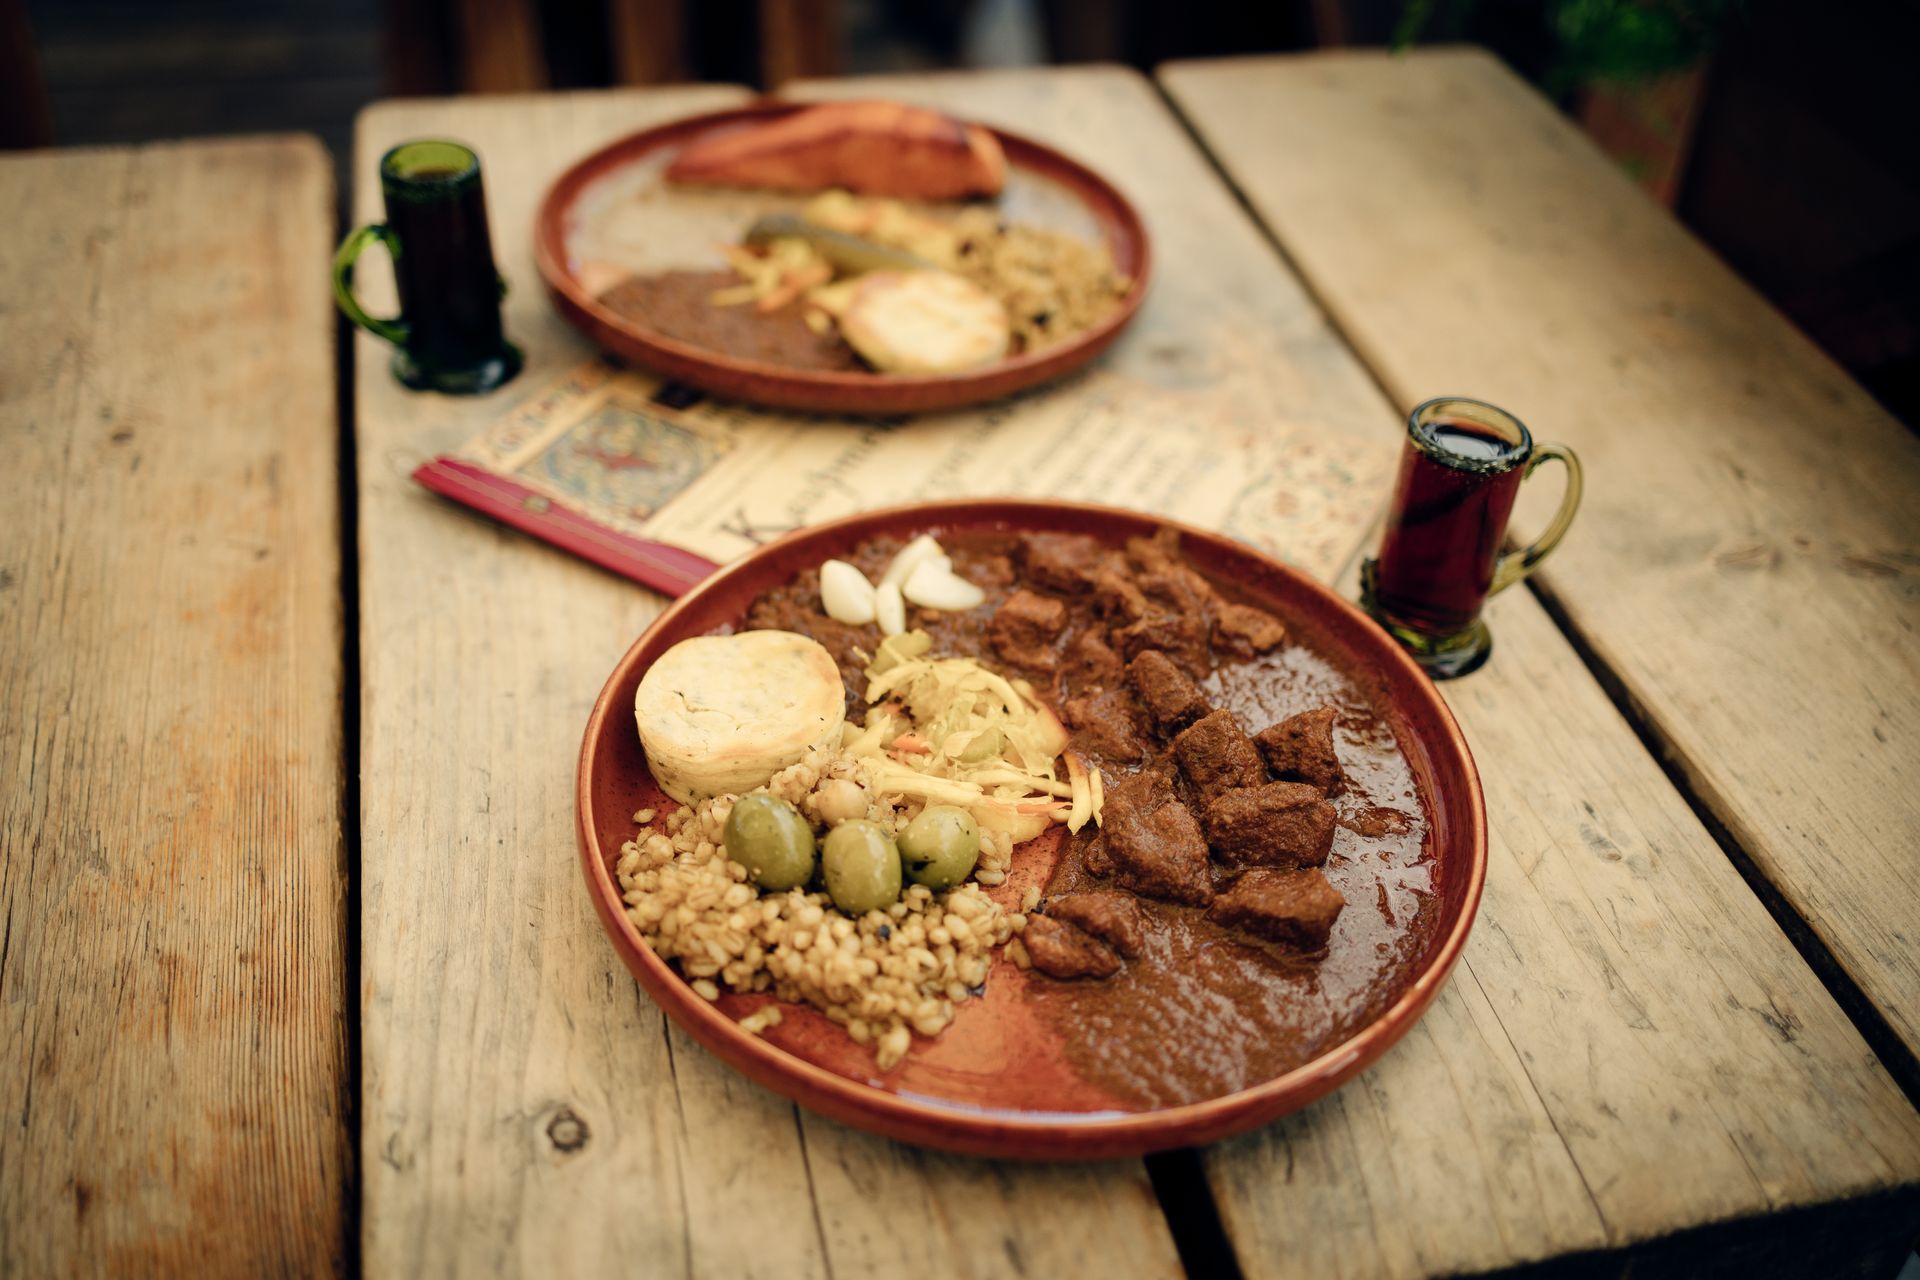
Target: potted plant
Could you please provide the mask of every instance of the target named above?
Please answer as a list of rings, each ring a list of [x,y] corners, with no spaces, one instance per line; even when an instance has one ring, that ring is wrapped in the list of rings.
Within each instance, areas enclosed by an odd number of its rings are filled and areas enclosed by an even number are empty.
[[[1711,48],[1721,31],[1744,10],[1747,0],[1547,0],[1543,3],[1483,3],[1479,0],[1408,0],[1395,31],[1395,47],[1406,47],[1427,36],[1478,38],[1505,55],[1573,116],[1649,193],[1669,207],[1674,204],[1703,97]]]

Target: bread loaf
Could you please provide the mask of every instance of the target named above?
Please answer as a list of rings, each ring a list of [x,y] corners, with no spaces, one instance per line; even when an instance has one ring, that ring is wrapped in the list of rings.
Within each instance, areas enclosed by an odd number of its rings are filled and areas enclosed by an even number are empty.
[[[800,760],[811,746],[834,747],[839,743],[845,695],[837,665],[826,649],[811,638],[786,631],[758,630],[729,635],[695,637],[679,642],[660,656],[642,677],[635,695],[636,724],[654,779],[669,796],[687,805],[723,793],[741,794],[765,783],[772,774]]]
[[[842,336],[861,356],[882,372],[913,374],[950,373],[981,367],[1006,357],[1011,331],[1003,304],[966,280],[946,272],[876,272],[863,276],[839,319]]]
[[[998,142],[990,132],[933,110],[880,101],[823,104],[690,144],[668,166],[665,177],[672,182],[809,191],[842,188],[861,194],[905,199],[942,200],[998,195],[1004,185],[1006,161]]]

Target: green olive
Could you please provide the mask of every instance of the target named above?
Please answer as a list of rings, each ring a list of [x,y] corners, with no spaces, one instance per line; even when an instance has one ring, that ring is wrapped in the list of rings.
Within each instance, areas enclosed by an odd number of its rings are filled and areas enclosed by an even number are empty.
[[[864,820],[848,820],[831,829],[823,844],[822,864],[827,892],[836,906],[853,916],[889,906],[898,900],[902,888],[900,855],[894,841],[877,824]]]
[[[907,877],[914,882],[935,889],[949,888],[960,883],[973,869],[978,859],[980,840],[976,822],[964,808],[948,805],[934,805],[926,808],[912,820],[901,834],[899,844]]]
[[[749,880],[763,889],[781,891],[802,886],[814,875],[814,841],[811,827],[794,805],[764,792],[741,797],[734,805],[725,824],[723,840],[728,856],[747,869]]]

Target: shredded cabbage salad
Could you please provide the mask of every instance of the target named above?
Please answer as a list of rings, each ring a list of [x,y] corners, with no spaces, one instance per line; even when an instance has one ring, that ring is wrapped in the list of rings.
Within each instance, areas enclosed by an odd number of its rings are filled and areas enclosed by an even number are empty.
[[[845,725],[843,748],[864,761],[870,781],[879,791],[968,808],[981,828],[1008,832],[1016,842],[1032,838],[1056,822],[1075,832],[1100,819],[1105,791],[1099,770],[1067,747],[1068,733],[1026,680],[1001,677],[970,657],[931,658],[932,637],[917,629],[883,639],[866,669],[868,709],[863,726]]]

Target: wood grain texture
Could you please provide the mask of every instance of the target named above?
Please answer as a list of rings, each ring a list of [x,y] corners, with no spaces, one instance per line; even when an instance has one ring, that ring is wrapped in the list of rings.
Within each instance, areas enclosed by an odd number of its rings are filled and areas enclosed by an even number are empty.
[[[7,445],[0,569],[0,907],[0,1274],[317,1275],[344,1268],[346,1179],[340,592],[333,322],[323,268],[332,237],[331,163],[312,138],[279,138],[82,152],[0,160],[0,428]]]
[[[452,19],[458,34],[459,62],[463,84],[467,92],[484,94],[517,93],[546,88],[549,78],[538,8],[532,0],[453,0]]]
[[[458,445],[514,401],[590,353],[539,293],[531,257],[531,216],[546,183],[573,158],[626,130],[743,100],[744,90],[709,87],[480,101],[394,103],[373,107],[360,119],[357,172],[370,175],[380,151],[402,137],[444,133],[470,140],[483,155],[495,244],[509,281],[508,330],[528,350],[529,370],[504,394],[479,402],[410,395],[387,377],[385,348],[364,337],[356,350],[363,646],[363,793],[364,1259],[369,1275],[563,1273],[729,1276],[1002,1275],[1015,1265],[1128,1276],[1177,1273],[1177,1259],[1142,1166],[1008,1167],[917,1153],[813,1117],[728,1070],[668,1024],[618,964],[580,885],[572,822],[573,771],[582,727],[605,674],[663,603],[659,597],[430,497],[406,478],[414,460]],[[391,306],[390,282],[369,262],[362,283],[373,311]],[[359,217],[378,216],[377,187],[357,192]]]
[[[607,9],[608,35],[614,82],[623,85],[662,84],[688,78],[684,0],[610,0]]]
[[[843,45],[844,0],[758,0],[759,58],[763,86],[778,91],[790,82],[805,77],[834,75],[845,61]]]
[[[1401,408],[1433,394],[1463,392],[1493,400],[1583,453],[1590,475],[1584,512],[1539,583],[1624,688],[1710,811],[1829,948],[1910,1047],[1920,1051],[1920,882],[1913,874],[1920,754],[1920,442],[1621,174],[1546,103],[1484,53],[1445,50],[1397,59],[1368,55],[1172,66],[1164,80]],[[1538,528],[1537,503],[1521,519]]]

